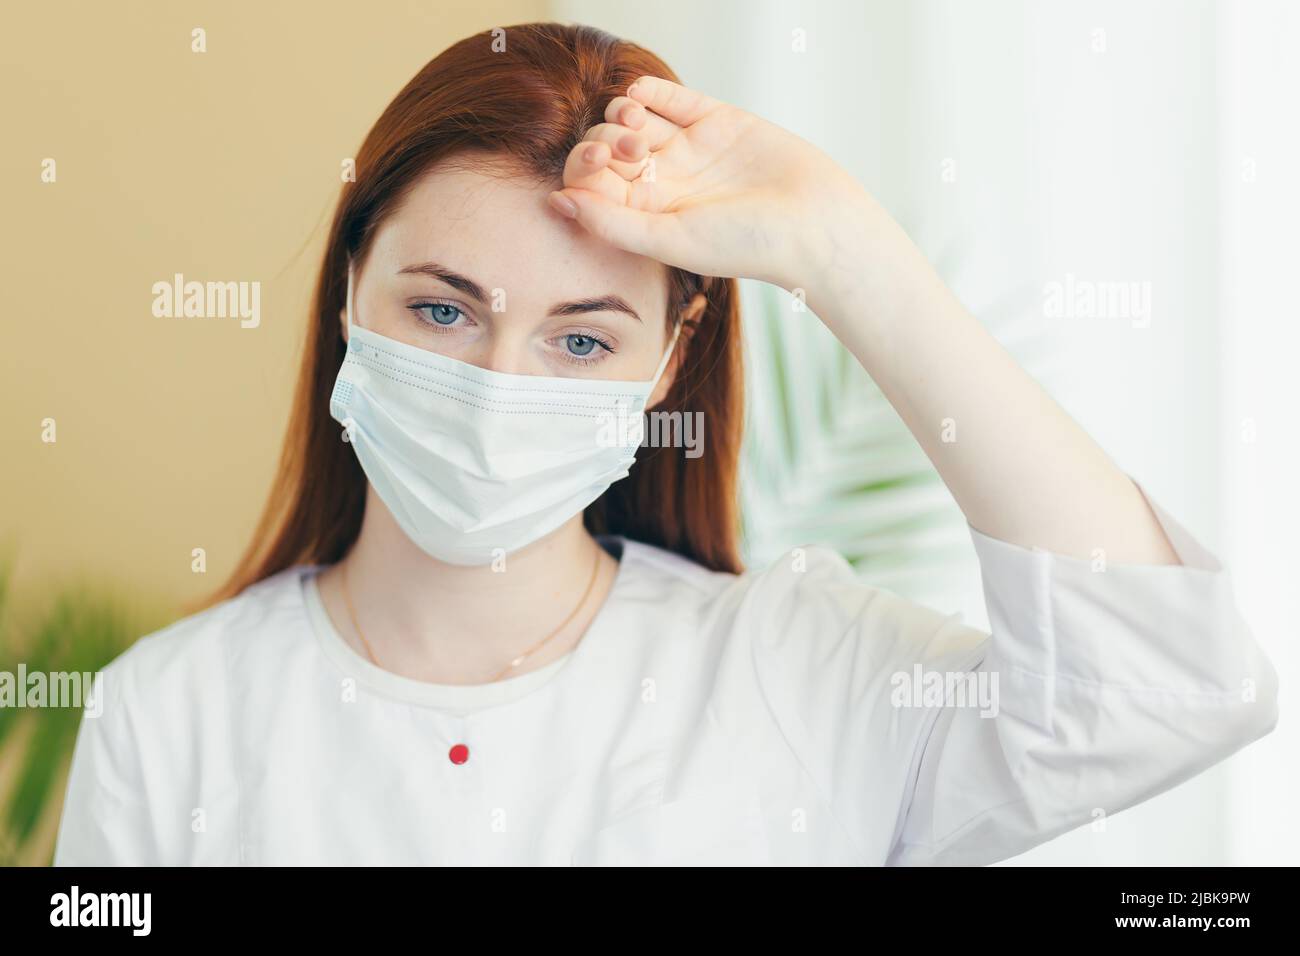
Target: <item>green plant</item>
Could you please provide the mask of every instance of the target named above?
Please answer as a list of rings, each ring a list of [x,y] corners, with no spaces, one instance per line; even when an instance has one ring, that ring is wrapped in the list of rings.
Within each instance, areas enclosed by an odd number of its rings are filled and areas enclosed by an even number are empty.
[[[0,569],[0,670],[16,676],[20,665],[28,672],[94,674],[153,627],[102,587],[79,584],[67,584],[33,607],[16,608],[11,591],[11,566],[7,561]],[[78,733],[82,710],[75,707],[0,707],[0,763],[9,769],[0,779],[0,866],[52,855],[53,847],[45,824],[63,796],[59,786]]]

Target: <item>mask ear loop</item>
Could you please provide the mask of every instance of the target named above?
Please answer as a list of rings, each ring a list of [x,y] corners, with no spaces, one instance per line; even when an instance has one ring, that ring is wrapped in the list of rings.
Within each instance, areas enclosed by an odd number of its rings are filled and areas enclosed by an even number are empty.
[[[682,328],[682,321],[679,316],[674,325],[674,329],[667,347],[662,357],[658,367],[650,383],[650,391],[652,392],[657,385],[672,356]]]
[[[650,389],[652,392],[662,376],[673,353],[684,324],[683,316],[679,314],[675,320],[673,332],[667,347],[656,372],[650,383]],[[698,291],[693,298],[690,307],[694,306],[702,300],[707,301]]]

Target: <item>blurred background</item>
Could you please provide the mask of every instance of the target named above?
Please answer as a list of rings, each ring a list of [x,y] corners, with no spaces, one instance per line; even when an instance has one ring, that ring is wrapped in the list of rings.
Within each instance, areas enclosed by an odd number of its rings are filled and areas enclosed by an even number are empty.
[[[1129,472],[1232,568],[1240,603],[1287,685],[1298,667],[1300,488],[1300,311],[1293,290],[1300,211],[1299,8],[1283,0],[1091,2],[821,0],[466,2],[143,2],[111,5],[55,1],[12,8],[0,44],[6,149],[0,150],[4,202],[0,432],[0,670],[93,670],[215,588],[234,566],[253,528],[277,459],[306,320],[309,291],[344,166],[378,113],[418,68],[451,42],[482,29],[544,19],[590,23],[655,50],[691,85],[783,124],[831,153],[893,211],[969,307]],[[817,540],[840,548],[868,580],[985,625],[977,566],[963,520],[909,435],[852,358],[781,290],[745,283],[750,415],[742,492],[748,562],[758,565],[788,547]],[[1294,863],[1300,858],[1300,828],[1288,806],[1300,778],[1300,731],[1284,700],[1278,731],[1218,767],[1157,799],[1010,861],[1042,865]],[[0,864],[44,864],[50,859],[78,711],[0,709]],[[253,328],[231,319],[177,320],[153,315],[153,284],[185,279],[261,283],[260,322]],[[1060,291],[1134,290],[1128,307],[1058,308]]]

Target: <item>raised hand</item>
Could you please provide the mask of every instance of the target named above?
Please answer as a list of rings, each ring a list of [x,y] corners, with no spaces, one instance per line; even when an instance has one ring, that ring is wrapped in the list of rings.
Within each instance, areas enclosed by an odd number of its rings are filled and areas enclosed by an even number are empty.
[[[564,188],[551,194],[551,204],[594,234],[619,247],[703,275],[758,278],[787,288],[798,285],[810,261],[815,259],[829,219],[842,220],[847,209],[871,203],[864,189],[827,155],[799,137],[748,112],[664,79],[644,76],[606,107],[605,122],[591,128],[569,155],[563,175]]]

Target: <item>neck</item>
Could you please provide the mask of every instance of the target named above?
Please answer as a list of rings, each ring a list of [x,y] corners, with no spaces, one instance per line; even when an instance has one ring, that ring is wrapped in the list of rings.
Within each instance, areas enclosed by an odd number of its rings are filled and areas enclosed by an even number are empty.
[[[576,643],[603,602],[617,565],[584,528],[580,513],[543,539],[504,557],[498,565],[466,566],[448,564],[429,556],[412,543],[371,489],[359,537],[346,558],[346,585],[360,629],[381,667],[413,678],[442,683],[477,683],[489,681],[513,659],[531,649],[559,627],[579,605],[596,568],[596,581],[572,620],[503,677],[525,673],[558,658]],[[321,596],[337,629],[362,656],[369,656],[347,613],[339,565],[320,575]]]

